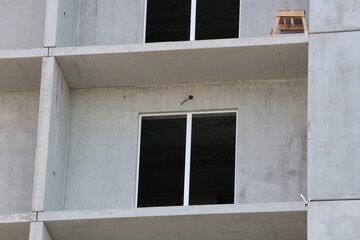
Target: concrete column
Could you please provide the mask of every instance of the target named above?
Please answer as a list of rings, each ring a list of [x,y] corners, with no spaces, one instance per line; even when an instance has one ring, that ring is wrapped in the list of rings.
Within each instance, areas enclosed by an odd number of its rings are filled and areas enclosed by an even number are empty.
[[[32,222],[30,226],[30,233],[29,240],[53,240],[46,227],[44,223],[42,222]]]
[[[359,143],[360,139],[360,49],[359,41],[360,37],[360,1],[356,0],[310,0],[311,15],[310,20],[309,66],[308,78],[309,82],[308,101],[308,198],[310,199],[308,211],[308,240],[358,239],[360,235],[360,216],[360,163],[359,159],[360,153]]]
[[[37,138],[35,164],[34,183],[32,205],[32,211],[59,210],[63,210],[64,200],[64,186],[66,173],[67,153],[67,144],[70,102],[70,90],[66,81],[54,57],[45,57],[43,61],[42,77],[41,82]]]

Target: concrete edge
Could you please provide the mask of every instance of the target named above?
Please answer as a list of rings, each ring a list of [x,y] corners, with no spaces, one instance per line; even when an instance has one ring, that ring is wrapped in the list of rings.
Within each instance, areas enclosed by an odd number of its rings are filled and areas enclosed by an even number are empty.
[[[222,48],[245,47],[280,45],[299,44],[308,44],[308,37],[304,34],[293,34],[289,35],[273,36],[252,38],[232,39],[209,40],[195,41],[167,42],[156,43],[136,44],[117,45],[97,46],[83,46],[71,47],[51,48],[49,51],[49,56],[64,56],[85,55],[108,54],[131,53],[154,52],[165,51],[186,50],[207,49]]]
[[[46,48],[32,48],[28,49],[14,49],[4,50],[0,50],[0,59],[6,59],[25,58],[33,58],[46,57],[48,54],[48,49]]]
[[[0,215],[0,224],[11,223],[17,223],[32,222],[36,221],[36,217],[37,213],[35,212],[28,212],[24,213],[20,213],[4,214]]]
[[[46,221],[87,220],[105,219],[124,218],[151,217],[181,216],[192,215],[228,214],[257,213],[269,213],[292,212],[306,212],[307,210],[303,202],[282,202],[280,203],[258,203],[226,205],[211,205],[180,207],[160,207],[148,208],[120,209],[92,210],[70,211],[40,212],[38,214],[38,221]]]

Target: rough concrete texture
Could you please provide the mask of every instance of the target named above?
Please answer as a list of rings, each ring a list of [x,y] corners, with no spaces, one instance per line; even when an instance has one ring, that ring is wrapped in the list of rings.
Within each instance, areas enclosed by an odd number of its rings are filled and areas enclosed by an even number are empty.
[[[39,95],[39,91],[30,91],[28,92],[7,92],[0,93],[0,184],[0,214],[20,212],[26,212],[31,210],[31,201],[33,181],[35,153],[36,134],[38,114]]]
[[[359,46],[360,32],[346,32],[342,33],[316,34],[310,35],[309,63],[309,81],[308,144],[309,180],[308,197],[312,199],[337,199],[360,198],[360,163],[358,159],[360,152],[359,144],[360,138],[360,84],[359,80],[360,72],[360,50]]]
[[[139,113],[227,109],[239,109],[238,124],[239,128],[238,145],[237,202],[266,202],[299,201],[298,194],[306,192],[306,124],[307,102],[307,79],[289,79],[287,80],[266,80],[219,83],[207,83],[137,87],[86,89],[73,90],[68,172],[65,209],[133,208],[135,201]],[[190,94],[194,95],[194,99],[181,106],[180,103]]]
[[[311,0],[310,3],[311,12],[310,21],[310,29],[309,29],[311,33],[318,32],[342,31],[349,30],[360,30],[360,0]]]
[[[337,240],[341,239],[352,240],[359,239],[360,233],[359,227],[360,225],[360,219],[359,215],[360,211],[360,201],[334,201],[330,202],[310,202],[308,209],[308,240]]]
[[[45,10],[45,4],[46,0],[1,0],[0,17],[0,30],[1,34],[0,41],[0,49],[9,49],[34,48],[43,47],[44,39]]]
[[[77,19],[76,41],[76,45],[99,45],[116,44],[139,43],[143,42],[144,8],[144,0],[78,0]]]
[[[240,36],[241,38],[248,37],[259,37],[268,36],[273,28],[275,22],[277,9],[288,9],[292,10],[297,9],[302,9],[306,11],[307,19],[309,15],[309,0],[244,0],[240,0],[241,8],[241,19]]]

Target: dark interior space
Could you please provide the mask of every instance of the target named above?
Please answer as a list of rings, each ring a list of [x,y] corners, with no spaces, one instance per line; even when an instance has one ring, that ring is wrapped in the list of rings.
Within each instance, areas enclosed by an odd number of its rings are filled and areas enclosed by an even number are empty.
[[[196,15],[196,30],[195,39],[198,40],[215,39],[234,38],[238,38],[239,32],[239,8],[240,0],[197,0]]]
[[[140,160],[138,194],[138,207],[170,206],[183,205],[185,157],[186,139],[186,115],[180,116],[152,117],[142,117],[141,135]]]
[[[148,0],[147,5],[146,35],[146,43],[154,42],[175,41],[184,41],[189,40],[190,36],[191,3],[191,0]]]
[[[205,114],[193,115],[192,124],[191,162],[190,175],[190,197],[189,201],[190,205],[211,204],[223,204],[234,203],[235,158],[236,126],[236,113],[227,113],[225,114]]]

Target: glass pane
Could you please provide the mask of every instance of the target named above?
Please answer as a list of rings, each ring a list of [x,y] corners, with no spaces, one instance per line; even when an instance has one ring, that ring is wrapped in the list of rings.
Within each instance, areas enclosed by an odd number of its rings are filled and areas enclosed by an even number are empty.
[[[191,7],[191,0],[148,0],[147,7],[146,39],[146,42],[182,41],[189,40],[190,36],[190,29]]]
[[[196,34],[195,36],[196,40],[214,39],[233,38],[238,38],[239,28],[239,8],[240,0],[197,0],[196,19]]]
[[[234,203],[235,158],[236,126],[236,113],[227,113],[225,114],[201,114],[193,115],[192,124],[191,162],[190,177],[190,197],[189,201],[190,205],[209,204],[221,204]]]
[[[186,138],[186,115],[181,116],[153,117],[142,117],[140,156],[139,180],[138,197],[138,207],[170,206],[183,205],[184,177]]]

